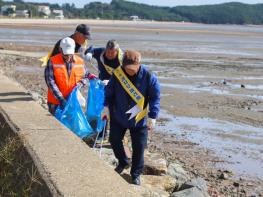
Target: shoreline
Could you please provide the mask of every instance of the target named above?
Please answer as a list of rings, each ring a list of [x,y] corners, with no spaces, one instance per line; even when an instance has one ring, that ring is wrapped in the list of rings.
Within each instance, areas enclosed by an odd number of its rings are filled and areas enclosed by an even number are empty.
[[[122,20],[102,19],[83,19],[79,18],[69,19],[56,19],[30,18],[8,18],[0,17],[0,26],[3,21],[7,23],[8,24],[13,24],[13,20],[14,21],[18,23],[27,23],[31,24],[36,22],[39,23],[45,23],[49,22],[51,24],[60,23],[72,23],[70,22],[79,23],[90,22],[91,24],[95,24],[99,23],[104,24],[111,22],[111,23],[124,24],[130,23],[132,24],[136,23],[141,24],[173,24],[192,25],[210,25],[219,26],[223,25],[228,26],[237,26],[262,27],[263,25],[263,24],[259,25],[253,24],[212,24],[203,23],[189,22],[179,21],[181,22],[175,21],[164,21],[144,20],[140,20],[136,21],[128,20]]]

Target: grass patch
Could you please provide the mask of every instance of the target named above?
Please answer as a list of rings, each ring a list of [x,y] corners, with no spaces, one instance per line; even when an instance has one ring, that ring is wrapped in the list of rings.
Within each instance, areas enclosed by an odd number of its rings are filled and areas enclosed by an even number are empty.
[[[42,179],[38,171],[26,149],[23,144],[22,140],[13,132],[9,126],[5,121],[1,113],[0,116],[0,196],[47,196],[52,196],[46,184]]]

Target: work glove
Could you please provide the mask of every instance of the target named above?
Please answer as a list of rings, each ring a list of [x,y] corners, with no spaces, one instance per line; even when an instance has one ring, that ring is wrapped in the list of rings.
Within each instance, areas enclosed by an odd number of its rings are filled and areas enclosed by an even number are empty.
[[[107,86],[107,85],[109,81],[110,80],[104,80],[102,81],[105,86]]]
[[[92,59],[93,58],[92,53],[88,53],[84,55],[84,58],[85,62],[90,62]]]
[[[95,79],[99,78],[94,74],[89,73],[87,77],[89,80]]]
[[[104,120],[108,120],[109,118],[109,111],[108,107],[105,106],[101,114],[101,119]]]
[[[154,119],[148,118],[147,121],[147,126],[148,130],[152,130],[151,131],[155,128],[156,123],[156,119]]]

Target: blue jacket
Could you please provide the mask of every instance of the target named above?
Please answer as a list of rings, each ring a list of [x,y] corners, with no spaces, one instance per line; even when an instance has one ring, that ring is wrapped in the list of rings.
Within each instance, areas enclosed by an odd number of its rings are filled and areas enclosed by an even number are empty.
[[[93,57],[94,58],[95,58],[98,64],[99,74],[99,79],[104,80],[109,80],[111,76],[105,69],[105,68],[100,59],[101,54],[104,53],[105,49],[106,48],[90,48],[87,52],[91,53]],[[104,54],[104,58],[105,64],[115,69],[116,68],[120,65],[119,64],[118,57],[112,60],[108,60],[107,57],[106,59]]]
[[[128,94],[123,88],[118,80],[114,74],[111,78],[105,89],[105,99],[104,106],[109,106],[111,120],[117,121],[121,125],[125,128],[134,128],[145,127],[147,124],[147,119],[146,117],[140,121],[135,125],[135,117],[129,120],[130,114],[125,114],[128,110],[135,106],[136,104]],[[145,98],[145,103],[149,103],[149,109],[148,118],[156,119],[160,110],[160,85],[156,76],[152,73],[147,70],[144,65],[141,65],[139,70],[136,76],[132,79],[130,76],[129,78],[133,83],[138,90],[142,93]]]

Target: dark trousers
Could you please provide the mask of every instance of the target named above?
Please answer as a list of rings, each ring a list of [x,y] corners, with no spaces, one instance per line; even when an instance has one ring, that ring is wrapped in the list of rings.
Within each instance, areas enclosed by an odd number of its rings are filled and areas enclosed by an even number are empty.
[[[129,129],[130,131],[132,146],[132,165],[130,175],[134,178],[138,177],[143,172],[144,164],[144,150],[147,144],[147,140],[148,134],[147,127],[142,127],[144,128],[133,128]],[[119,165],[123,166],[123,167],[129,164],[129,161],[125,153],[123,143],[122,141],[126,132],[127,128],[122,127],[121,125],[112,120],[111,119],[110,126],[110,134],[109,139],[114,153],[119,162]]]
[[[53,104],[49,103],[47,103],[49,112],[53,115],[55,115],[55,112],[58,106],[58,105]]]

